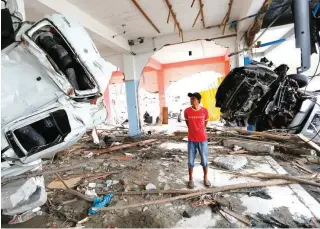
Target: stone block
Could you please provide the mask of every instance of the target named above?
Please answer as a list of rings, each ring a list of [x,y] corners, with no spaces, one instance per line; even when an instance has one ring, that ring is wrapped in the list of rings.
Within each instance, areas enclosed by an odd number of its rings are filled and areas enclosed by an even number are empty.
[[[44,187],[38,186],[37,190],[30,196],[28,200],[20,202],[16,207],[9,209],[4,209],[3,212],[4,215],[13,215],[20,214],[29,210],[31,210],[41,206],[45,204],[47,200],[47,195],[46,191]]]
[[[243,148],[249,151],[260,153],[267,153],[271,154],[274,153],[274,145],[268,144],[264,142],[249,141],[243,140],[244,141],[232,139],[224,139],[223,141],[223,145],[227,147],[234,147],[235,145]]]
[[[31,195],[35,192],[37,188],[41,183],[41,182],[44,183],[43,177],[31,177],[33,178],[25,179],[19,179],[2,186],[1,195],[1,209],[10,209],[15,207],[21,202],[28,200]]]
[[[230,170],[236,170],[241,168],[245,166],[248,162],[246,157],[244,156],[239,156],[227,155],[229,156],[224,156],[218,157],[213,160],[213,163],[217,165],[222,167],[223,168]]]

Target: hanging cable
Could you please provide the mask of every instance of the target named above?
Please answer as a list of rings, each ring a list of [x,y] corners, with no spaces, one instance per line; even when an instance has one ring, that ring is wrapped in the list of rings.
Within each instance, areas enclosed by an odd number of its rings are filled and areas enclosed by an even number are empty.
[[[265,33],[280,17],[283,14],[290,8],[290,4],[289,6],[285,5],[283,6],[287,6],[275,19],[271,22],[265,30],[261,33],[257,39],[255,39],[253,43],[247,48],[245,48],[237,52],[236,52],[231,53],[227,56],[230,57],[234,55],[237,55],[245,51],[248,51],[254,48],[254,47],[257,42]]]

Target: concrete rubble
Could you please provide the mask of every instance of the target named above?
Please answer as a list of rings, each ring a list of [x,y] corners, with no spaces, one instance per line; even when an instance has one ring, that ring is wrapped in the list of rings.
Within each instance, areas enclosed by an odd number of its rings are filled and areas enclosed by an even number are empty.
[[[2,213],[5,215],[15,215],[20,214],[29,210],[34,209],[41,206],[45,204],[47,200],[47,195],[46,191],[44,187],[38,187],[34,193],[30,196],[29,196],[28,200],[18,203],[16,207],[9,209],[4,209]]]
[[[214,164],[226,169],[230,170],[232,171],[237,170],[245,166],[248,162],[247,158],[244,156],[237,156],[227,155],[229,156],[216,157],[213,161]]]
[[[274,153],[274,149],[275,149],[274,145],[268,144],[264,142],[245,141],[241,141],[230,139],[224,139],[223,141],[223,145],[227,147],[233,147],[237,146],[246,149],[246,150],[258,153],[267,153],[271,154]]]
[[[35,208],[41,206],[46,203],[47,199],[47,194],[45,189],[44,180],[44,176],[38,177],[32,177],[28,179],[22,179],[16,180],[3,186],[2,185],[1,198],[1,206],[4,215],[12,215],[19,214],[24,212]]]

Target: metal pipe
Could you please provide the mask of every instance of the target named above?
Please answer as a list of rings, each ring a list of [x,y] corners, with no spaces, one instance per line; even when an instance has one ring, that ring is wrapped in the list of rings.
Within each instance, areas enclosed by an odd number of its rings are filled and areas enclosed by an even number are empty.
[[[298,68],[297,71],[299,73],[306,71],[310,68],[311,43],[310,40],[310,26],[309,5],[309,1],[307,0],[294,0],[294,8],[295,28],[296,48],[300,48],[301,50],[301,67]]]

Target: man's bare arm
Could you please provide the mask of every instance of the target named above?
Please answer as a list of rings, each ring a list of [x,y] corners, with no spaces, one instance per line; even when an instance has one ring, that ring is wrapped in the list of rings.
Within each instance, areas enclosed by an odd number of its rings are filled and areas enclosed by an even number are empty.
[[[207,127],[207,125],[208,121],[205,121],[205,127]]]
[[[188,124],[188,120],[185,120],[187,127],[189,127]]]

